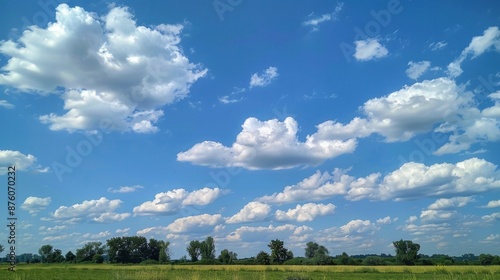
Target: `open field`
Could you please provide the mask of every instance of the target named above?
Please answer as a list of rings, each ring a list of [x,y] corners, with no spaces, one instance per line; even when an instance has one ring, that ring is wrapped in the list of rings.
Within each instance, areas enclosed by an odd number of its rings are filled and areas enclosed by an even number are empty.
[[[371,267],[363,266],[264,266],[258,265],[252,266],[230,265],[150,265],[66,264],[42,265],[44,264],[28,265],[17,265],[17,272],[10,272],[5,265],[1,266],[0,279],[30,280],[61,279],[59,280],[80,279],[106,280],[113,279],[119,280],[126,279],[140,279],[144,280],[155,279],[218,279],[222,280],[249,279],[255,280],[316,279],[493,279],[500,279],[500,266],[416,266],[412,267],[398,266],[375,266]]]

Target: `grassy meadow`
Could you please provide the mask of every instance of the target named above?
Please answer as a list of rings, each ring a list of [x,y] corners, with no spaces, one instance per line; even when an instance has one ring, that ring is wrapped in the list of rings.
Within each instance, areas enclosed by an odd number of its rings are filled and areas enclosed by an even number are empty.
[[[131,279],[147,280],[154,279],[194,279],[205,280],[209,279],[232,280],[240,279],[263,280],[268,280],[345,279],[488,279],[500,279],[500,266],[414,266],[410,267],[400,266],[290,266],[283,265],[277,266],[252,265],[254,266],[232,265],[122,265],[98,264],[33,264],[29,265],[21,264],[16,266],[16,272],[7,271],[8,266],[3,265],[0,271],[0,279],[11,280],[31,279],[42,280],[61,280],[80,279],[107,280],[114,279],[118,280]]]

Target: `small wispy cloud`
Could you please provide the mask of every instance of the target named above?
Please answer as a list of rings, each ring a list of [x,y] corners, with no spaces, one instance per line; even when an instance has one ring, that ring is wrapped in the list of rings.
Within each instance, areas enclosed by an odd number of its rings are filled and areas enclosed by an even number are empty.
[[[250,88],[255,87],[264,87],[268,85],[275,79],[279,76],[278,69],[277,67],[270,66],[270,67],[265,70],[264,70],[262,74],[255,73],[251,76],[249,86],[250,84]]]
[[[325,22],[338,20],[338,15],[339,13],[342,9],[344,3],[340,1],[335,8],[334,12],[330,13],[323,14],[319,16],[317,16],[313,13],[312,13],[307,17],[311,18],[307,20],[302,23],[304,26],[308,26],[312,27],[312,31],[318,31],[319,29],[319,25]]]
[[[111,193],[127,193],[134,192],[140,189],[143,189],[144,187],[140,185],[137,185],[133,186],[121,186],[121,187],[117,189],[110,188],[109,187],[107,191]]]

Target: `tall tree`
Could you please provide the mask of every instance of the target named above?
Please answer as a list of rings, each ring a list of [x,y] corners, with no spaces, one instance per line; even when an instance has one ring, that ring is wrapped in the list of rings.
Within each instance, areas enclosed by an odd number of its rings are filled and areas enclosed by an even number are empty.
[[[154,239],[150,239],[149,245],[146,238],[141,236],[132,236],[128,237],[117,237],[107,240],[108,251],[108,255],[111,262],[116,263],[139,263],[143,261],[148,259],[152,259],[158,261],[159,259],[160,248],[162,243]]]
[[[314,264],[327,264],[329,258],[328,253],[329,255],[329,252],[327,248],[314,242],[309,242],[306,244],[305,253],[305,257],[309,259],[312,259]]]
[[[417,262],[419,255],[418,257],[418,252],[420,248],[420,245],[409,240],[402,240],[398,241],[393,241],[393,245],[395,248],[396,254],[396,258],[397,262],[406,265],[413,265]]]
[[[219,262],[226,264],[232,264],[237,258],[237,254],[233,252],[226,249],[222,250],[218,258]]]
[[[256,264],[270,265],[270,256],[267,252],[261,251],[257,254],[256,259]]]
[[[95,255],[103,255],[106,251],[106,246],[101,243],[103,242],[88,242],[81,248],[76,250],[76,261],[79,262],[88,262],[93,261]]]
[[[72,251],[68,251],[65,256],[66,263],[67,262],[73,263],[75,261],[76,257]]]
[[[187,248],[187,251],[193,262],[198,261],[198,259],[201,253],[201,243],[197,240],[192,240]]]
[[[45,244],[47,245],[43,245],[38,251],[42,259],[42,263],[47,262],[48,257],[52,254],[53,246],[51,245]]]
[[[167,263],[169,260],[170,262],[170,254],[169,247],[170,243],[167,241],[161,241],[161,243],[159,255],[159,262],[162,263]]]
[[[208,236],[205,241],[201,242],[200,247],[202,260],[207,261],[214,260],[215,258],[215,243],[213,237],[209,236]]]
[[[268,245],[268,246],[271,250],[271,254],[270,259],[271,259],[271,263],[276,263],[281,264],[287,260],[293,258],[293,253],[284,247],[284,242],[280,240],[276,239],[277,240],[272,240]]]

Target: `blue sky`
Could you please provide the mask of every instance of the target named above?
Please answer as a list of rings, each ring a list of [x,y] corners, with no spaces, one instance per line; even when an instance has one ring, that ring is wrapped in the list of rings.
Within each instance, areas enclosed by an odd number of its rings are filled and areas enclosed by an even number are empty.
[[[272,239],[279,238],[299,257],[309,240],[326,246],[332,254],[393,253],[392,240],[410,239],[421,244],[421,253],[431,254],[500,253],[500,172],[498,165],[500,130],[500,7],[496,1],[368,1],[344,2],[322,1],[145,1],[98,2],[42,0],[28,5],[4,1],[0,3],[0,110],[1,126],[0,151],[0,177],[7,184],[6,167],[15,163],[17,170],[18,253],[35,252],[46,243],[64,251],[73,251],[90,241],[103,241],[116,236],[138,235],[171,241],[173,258],[183,257],[188,241],[214,236],[217,251],[227,248],[242,257],[256,256]]]

